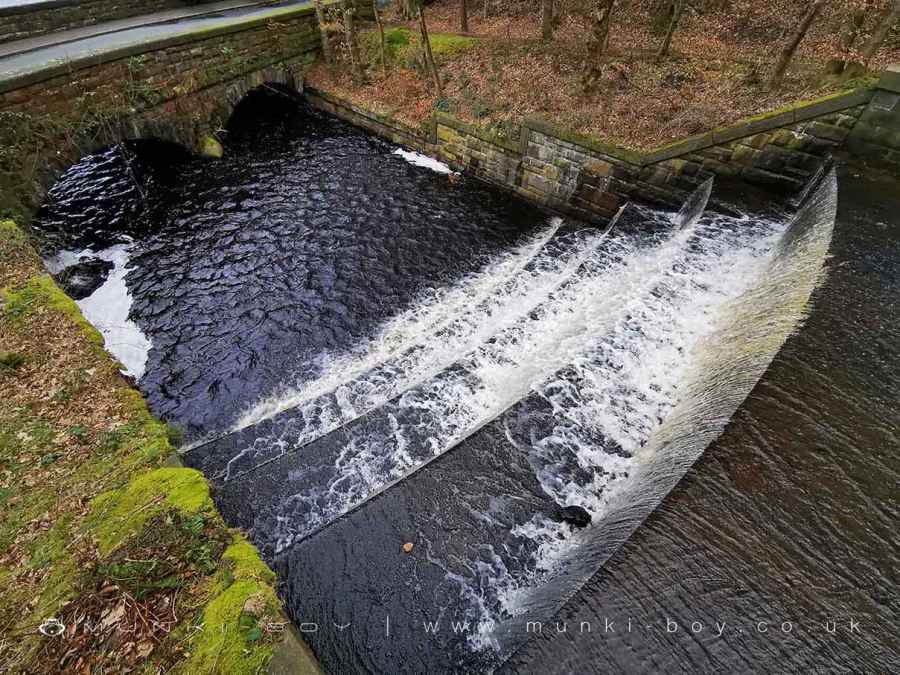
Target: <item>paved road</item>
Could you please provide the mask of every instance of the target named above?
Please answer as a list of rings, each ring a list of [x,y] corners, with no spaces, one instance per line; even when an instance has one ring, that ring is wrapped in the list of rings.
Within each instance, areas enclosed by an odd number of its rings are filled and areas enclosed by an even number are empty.
[[[55,31],[29,38],[0,44],[0,58],[33,50],[144,26],[172,22],[228,12],[238,9],[283,4],[284,0],[223,0],[196,6],[186,7],[109,21],[63,31]],[[0,0],[0,9],[4,3],[12,0]]]
[[[145,44],[149,45],[161,39],[180,36],[202,29],[237,25],[262,18],[278,19],[299,9],[313,4],[309,1],[289,2],[276,6],[248,5],[247,1],[230,0],[226,2],[196,7],[186,15],[180,9],[177,18],[168,16],[172,12],[161,12],[125,20],[127,24],[114,32],[104,32],[102,24],[85,29],[55,33],[39,45],[30,40],[6,44],[0,54],[0,82],[39,72],[52,67]],[[201,16],[197,16],[198,11],[204,12]]]
[[[46,4],[38,0],[0,0],[0,9],[12,7],[17,7],[29,5],[35,5]]]

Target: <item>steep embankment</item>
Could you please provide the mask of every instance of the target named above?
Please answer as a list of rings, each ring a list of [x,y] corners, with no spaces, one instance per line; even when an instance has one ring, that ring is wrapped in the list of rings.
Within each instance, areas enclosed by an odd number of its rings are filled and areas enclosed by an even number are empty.
[[[140,395],[126,383],[102,344],[102,339],[47,274],[24,233],[10,221],[0,222],[0,549],[0,668],[3,672],[124,671],[134,666],[143,672],[250,673],[264,669],[288,632],[273,587],[274,576],[242,536],[226,527],[213,506],[206,481],[198,471],[171,466],[170,430],[149,414]],[[300,650],[292,657],[292,670],[318,672],[312,657]],[[46,623],[55,616],[64,628]]]

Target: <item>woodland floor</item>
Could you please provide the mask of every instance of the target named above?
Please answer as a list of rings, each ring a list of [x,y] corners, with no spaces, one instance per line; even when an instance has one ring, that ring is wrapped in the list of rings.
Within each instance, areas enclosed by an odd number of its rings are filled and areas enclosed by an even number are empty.
[[[418,26],[413,22],[400,22],[388,12],[385,17],[388,46],[388,73],[381,73],[377,32],[367,27],[361,34],[364,56],[370,63],[365,84],[356,84],[345,67],[328,68],[320,60],[307,75],[308,82],[313,86],[418,127],[436,108],[513,138],[520,120],[535,115],[569,130],[634,149],[649,149],[739,120],[873,81],[883,66],[900,61],[900,39],[893,34],[870,65],[873,75],[845,83],[824,75],[824,65],[833,52],[842,16],[836,7],[826,11],[802,44],[780,89],[768,92],[765,84],[785,34],[796,22],[800,11],[778,0],[747,18],[724,13],[704,15],[687,14],[673,40],[670,57],[657,64],[655,55],[663,36],[652,29],[652,17],[637,0],[613,22],[601,89],[588,96],[581,86],[587,31],[575,17],[561,22],[551,43],[540,42],[537,10],[523,16],[484,17],[480,4],[470,3],[469,31],[464,38],[458,32],[459,0],[439,0],[427,7],[428,27],[446,93],[440,101],[418,60]]]

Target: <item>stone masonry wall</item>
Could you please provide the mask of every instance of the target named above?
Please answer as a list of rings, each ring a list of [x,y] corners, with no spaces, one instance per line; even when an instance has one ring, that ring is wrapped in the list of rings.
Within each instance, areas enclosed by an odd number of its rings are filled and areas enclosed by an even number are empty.
[[[32,37],[58,31],[87,26],[106,21],[121,19],[168,9],[181,8],[195,3],[189,3],[182,0],[86,0],[80,2],[76,0],[51,0],[47,2],[34,3],[27,5],[0,8],[0,43]]]
[[[895,171],[900,170],[900,65],[894,65],[883,74],[879,83],[879,87],[869,106],[864,110],[847,141],[847,147],[850,152],[872,164]]]
[[[798,191],[829,156],[841,150],[861,116],[869,115],[873,91],[861,90],[827,98],[744,121],[649,152],[630,151],[560,130],[540,120],[525,120],[516,139],[501,138],[468,125],[447,114],[436,113],[427,128],[413,129],[316,91],[306,91],[311,103],[391,140],[441,158],[455,168],[515,192],[528,200],[583,220],[596,221],[608,218],[628,199],[637,199],[677,206],[689,192],[711,176],[728,176],[786,191]]]
[[[73,72],[64,71],[11,88],[9,82],[0,82],[0,146],[20,143],[30,132],[45,142],[34,157],[22,156],[20,165],[38,167],[36,175],[18,179],[21,166],[0,165],[0,209],[25,215],[34,210],[45,190],[64,168],[88,153],[125,138],[155,137],[196,148],[201,137],[224,126],[237,102],[251,87],[271,82],[297,89],[302,88],[302,74],[321,46],[313,8],[306,8],[272,21],[228,32],[207,31],[163,44],[147,52],[117,58],[101,63],[83,64]],[[37,143],[27,138],[21,151]],[[47,139],[47,129],[57,136]]]

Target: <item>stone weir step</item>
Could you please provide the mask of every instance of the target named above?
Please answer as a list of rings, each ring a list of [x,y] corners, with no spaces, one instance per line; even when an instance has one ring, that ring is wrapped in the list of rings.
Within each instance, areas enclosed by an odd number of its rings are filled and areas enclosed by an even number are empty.
[[[467,352],[494,334],[468,317],[450,317],[431,328],[432,335],[450,335],[455,337],[455,345],[462,349],[443,361],[428,351],[430,345],[427,340],[421,340],[384,356],[381,361],[367,367],[362,367],[352,375],[352,382],[337,382],[274,415],[242,428],[197,444],[184,451],[188,463],[201,471],[216,483],[236,478],[284,455],[301,450],[306,444],[351,422],[377,407],[388,403],[423,379],[437,374],[461,354]],[[575,233],[561,221],[547,230],[547,235],[536,239],[525,263],[513,268],[491,288],[497,293],[514,288],[519,277],[535,274],[533,267],[542,259],[562,258]],[[492,293],[484,292],[471,301],[482,310],[499,307]],[[362,393],[348,407],[344,388],[348,385]],[[558,270],[559,282],[563,283],[577,269]],[[522,306],[514,308],[513,318],[517,319],[523,310]],[[373,390],[379,391],[378,395],[368,395]]]
[[[569,303],[550,300],[532,309],[524,308],[521,318],[481,347],[366,413],[311,439],[310,427],[316,425],[325,407],[339,405],[334,393],[326,394],[321,404],[290,410],[188,452],[186,462],[214,477],[217,503],[230,523],[252,532],[256,545],[272,554],[308,537],[439,458],[500,417],[524,415],[530,419],[552,420],[552,411],[544,409],[547,402],[532,393],[532,386],[541,381],[579,381],[567,363],[582,349],[582,341],[564,336]],[[526,358],[499,387],[482,380],[508,361],[507,348],[520,349],[520,341],[542,316],[542,325],[560,327],[560,333],[549,337],[553,344],[568,343],[555,360],[535,366]],[[604,299],[598,299],[600,320],[583,339],[588,341],[604,336],[616,315],[604,310]],[[654,290],[655,276],[627,286],[637,301]],[[617,248],[608,253],[608,278],[622,280]],[[581,297],[584,289],[578,284],[569,291],[573,298]],[[619,457],[622,448],[610,447],[604,451]],[[701,213],[708,195],[708,188],[701,204],[696,205]],[[698,217],[697,208],[688,217]],[[607,447],[598,440],[598,449]],[[592,262],[596,274],[597,259]]]

